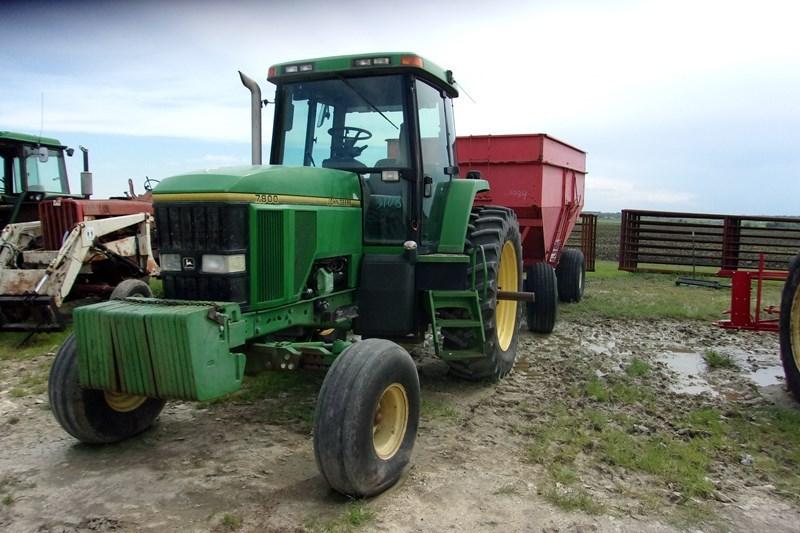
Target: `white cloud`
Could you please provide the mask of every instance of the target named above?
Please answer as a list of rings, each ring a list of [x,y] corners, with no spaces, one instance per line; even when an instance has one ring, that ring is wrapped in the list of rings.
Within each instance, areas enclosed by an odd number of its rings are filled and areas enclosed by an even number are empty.
[[[630,180],[589,175],[586,179],[586,192],[587,204],[584,208],[588,211],[618,211],[625,208],[676,210],[690,209],[694,205],[695,195],[691,192],[649,188]]]

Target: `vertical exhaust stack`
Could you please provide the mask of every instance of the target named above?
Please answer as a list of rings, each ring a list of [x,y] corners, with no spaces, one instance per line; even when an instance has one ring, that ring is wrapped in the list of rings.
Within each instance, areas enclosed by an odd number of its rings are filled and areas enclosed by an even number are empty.
[[[80,145],[79,148],[82,152],[83,156],[83,170],[80,174],[81,184],[81,194],[88,199],[93,193],[93,178],[92,174],[89,170],[88,149]]]
[[[251,93],[251,133],[252,165],[262,165],[262,126],[261,111],[262,105],[261,90],[257,82],[247,76],[240,71],[239,72],[240,77],[243,84]]]

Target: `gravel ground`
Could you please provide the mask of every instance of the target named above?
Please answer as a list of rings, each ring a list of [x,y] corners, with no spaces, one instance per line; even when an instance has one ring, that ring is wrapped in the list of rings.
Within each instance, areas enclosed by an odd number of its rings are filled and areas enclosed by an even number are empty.
[[[371,501],[352,503],[329,491],[316,469],[307,419],[275,416],[299,399],[291,394],[209,405],[169,403],[154,428],[126,443],[94,448],[77,443],[59,428],[48,409],[46,394],[32,377],[50,364],[52,353],[21,361],[5,360],[0,365],[0,528],[6,531],[67,532],[102,531],[542,531],[548,532],[718,530],[747,531],[797,531],[800,517],[797,494],[779,484],[746,453],[731,452],[712,458],[707,470],[713,490],[698,497],[663,477],[605,461],[590,439],[567,463],[575,475],[569,479],[554,477],[551,461],[563,461],[557,439],[543,456],[532,452],[546,431],[559,431],[558,421],[597,412],[613,423],[636,418],[630,432],[642,434],[642,439],[694,437],[678,421],[698,410],[798,409],[783,388],[775,335],[725,331],[699,321],[626,321],[575,318],[561,322],[550,337],[523,333],[515,372],[498,384],[469,384],[448,376],[446,366],[423,349],[415,350],[423,386],[423,415],[412,466],[398,485]],[[737,366],[711,371],[702,364],[702,356],[710,350],[729,356]],[[591,386],[623,384],[606,402]],[[626,374],[634,360],[648,371],[634,379]],[[311,404],[313,392],[299,400]]]

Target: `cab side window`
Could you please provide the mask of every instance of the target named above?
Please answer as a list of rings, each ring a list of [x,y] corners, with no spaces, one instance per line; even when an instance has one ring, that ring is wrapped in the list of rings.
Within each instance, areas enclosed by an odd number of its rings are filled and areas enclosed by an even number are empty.
[[[416,93],[420,134],[420,144],[423,172],[423,179],[430,184],[423,186],[423,192],[429,192],[422,198],[423,222],[423,241],[434,245],[438,238],[446,193],[451,177],[447,170],[455,165],[452,151],[455,135],[446,113],[446,99],[439,90],[434,88],[423,81],[416,80]]]

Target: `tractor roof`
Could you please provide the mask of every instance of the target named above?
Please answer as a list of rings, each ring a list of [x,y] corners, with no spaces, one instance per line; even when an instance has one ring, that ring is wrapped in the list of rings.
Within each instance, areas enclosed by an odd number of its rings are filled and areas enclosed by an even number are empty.
[[[459,96],[451,71],[443,69],[434,63],[411,52],[384,52],[382,53],[369,53],[308,59],[281,63],[269,67],[268,80],[274,83],[307,79],[320,79],[334,77],[338,74],[343,75],[364,75],[396,72],[407,72],[413,69],[417,75],[427,79],[443,89],[452,97]]]
[[[0,141],[5,140],[15,141],[24,143],[28,143],[36,145],[45,145],[55,147],[61,147],[62,145],[59,140],[52,138],[44,137],[8,131],[0,131]]]

